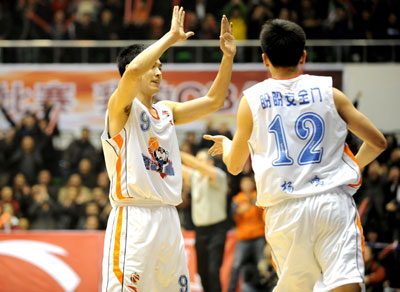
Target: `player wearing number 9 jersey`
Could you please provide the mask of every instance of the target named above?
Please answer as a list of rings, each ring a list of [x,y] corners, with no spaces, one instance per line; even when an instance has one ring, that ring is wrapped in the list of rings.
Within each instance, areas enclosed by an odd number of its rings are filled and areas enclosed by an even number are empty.
[[[181,103],[166,100],[153,104],[153,96],[159,92],[162,79],[162,66],[159,58],[170,46],[191,36],[194,32],[184,32],[184,9],[174,6],[170,31],[153,44],[145,49],[139,45],[133,45],[122,50],[118,58],[118,65],[121,76],[118,86],[110,98],[106,115],[106,127],[101,137],[107,170],[110,180],[110,200],[113,207],[108,220],[104,244],[102,292],[115,292],[151,292],[155,291],[172,292],[190,292],[188,268],[178,214],[175,206],[181,203],[181,192],[182,178],[180,154],[174,125],[185,124],[199,119],[219,109],[223,106],[230,81],[236,46],[232,31],[232,27],[224,15],[221,22],[220,48],[224,52],[219,71],[213,83],[205,96]]]
[[[272,252],[272,257],[279,280],[273,292],[322,292],[333,291],[354,292],[364,290],[363,235],[355,204],[352,196],[361,183],[361,168],[376,158],[386,148],[386,142],[381,132],[372,124],[370,120],[357,110],[343,93],[332,87],[332,78],[300,74],[300,67],[306,60],[304,31],[297,24],[283,20],[272,20],[265,23],[260,35],[264,65],[269,68],[272,77],[245,90],[237,113],[237,130],[232,141],[223,136],[204,136],[215,143],[208,152],[213,155],[222,154],[224,163],[232,174],[240,173],[250,153],[257,186],[257,203],[265,209],[265,233]],[[345,143],[348,128],[364,142],[355,157]]]

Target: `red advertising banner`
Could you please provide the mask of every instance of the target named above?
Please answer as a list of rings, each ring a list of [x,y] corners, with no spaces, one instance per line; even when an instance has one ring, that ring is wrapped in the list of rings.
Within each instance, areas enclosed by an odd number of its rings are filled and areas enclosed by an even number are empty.
[[[120,77],[116,65],[28,65],[0,66],[0,102],[17,122],[26,111],[36,112],[40,116],[44,102],[52,102],[59,113],[59,129],[64,130],[75,130],[86,126],[95,130],[102,130],[104,126],[104,114],[106,110],[108,99],[118,85]],[[166,64],[163,68],[163,80],[156,99],[161,100],[185,101],[204,96],[207,92],[217,74],[219,64]],[[224,107],[217,114],[225,116],[229,115],[234,116],[243,91],[254,84],[263,80],[268,77],[268,72],[262,64],[242,64],[235,65]],[[330,75],[334,77],[334,86],[340,89],[342,85],[342,69],[335,70],[305,69],[305,73],[323,75]],[[4,117],[0,116],[0,128],[7,126]]]
[[[38,292],[78,292],[101,291],[101,269],[103,250],[104,232],[70,231],[34,231],[24,232],[0,233],[0,292],[17,292],[21,291]],[[193,232],[183,231],[190,276],[191,288],[192,292],[201,292],[202,288],[196,267],[196,255],[194,246],[195,236]],[[234,234],[228,232],[221,275],[223,291],[227,291],[230,272],[236,241]]]

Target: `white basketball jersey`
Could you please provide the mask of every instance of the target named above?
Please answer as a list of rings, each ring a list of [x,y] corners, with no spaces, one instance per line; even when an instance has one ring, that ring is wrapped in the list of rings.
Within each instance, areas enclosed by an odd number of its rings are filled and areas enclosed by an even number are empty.
[[[154,117],[136,97],[132,103],[130,115],[124,127],[118,135],[110,138],[108,134],[108,112],[106,116],[106,126],[101,138],[107,171],[110,179],[110,200],[112,205],[147,205],[164,204],[177,205],[181,203],[182,174],[179,147],[174,125],[172,112],[170,108],[160,102],[153,105],[156,115]]]
[[[320,193],[339,187],[343,188],[346,193],[354,194],[361,182],[361,173],[353,155],[345,143],[347,132],[347,125],[339,115],[334,104],[332,82],[332,77],[301,75],[294,78],[282,80],[270,78],[259,83],[244,91],[244,95],[247,100],[251,110],[253,119],[253,130],[249,142],[249,146],[252,157],[252,164],[256,180],[258,196],[258,204],[266,207],[274,205],[290,198],[302,197]]]

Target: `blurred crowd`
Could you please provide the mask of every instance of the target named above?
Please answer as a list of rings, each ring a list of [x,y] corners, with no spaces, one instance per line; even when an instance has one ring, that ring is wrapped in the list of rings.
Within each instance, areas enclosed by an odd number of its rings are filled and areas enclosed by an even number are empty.
[[[0,39],[34,39],[75,40],[158,39],[168,30],[173,5],[182,5],[186,11],[186,29],[196,33],[193,39],[217,39],[219,35],[219,22],[222,14],[226,15],[233,24],[235,37],[239,40],[258,39],[261,26],[266,20],[273,18],[288,19],[298,23],[305,29],[308,39],[385,39],[400,38],[400,0],[232,0],[175,0],[171,1],[159,0],[18,0],[14,1],[0,0]]]

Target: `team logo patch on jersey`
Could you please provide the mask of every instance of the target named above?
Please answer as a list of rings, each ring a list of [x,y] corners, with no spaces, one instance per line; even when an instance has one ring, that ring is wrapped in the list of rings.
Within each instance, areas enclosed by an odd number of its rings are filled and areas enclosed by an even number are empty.
[[[139,279],[140,281],[140,275],[136,272],[132,273],[131,272],[130,279],[132,285],[127,285],[128,288],[132,289],[132,291],[137,292],[138,292],[138,291],[137,287],[134,286],[137,286]]]
[[[169,152],[162,147],[160,145],[156,137],[151,137],[148,142],[148,151],[150,156],[147,156],[142,153],[144,164],[146,169],[149,170],[158,172],[163,179],[166,175],[174,176],[174,171],[171,160],[169,160]]]

